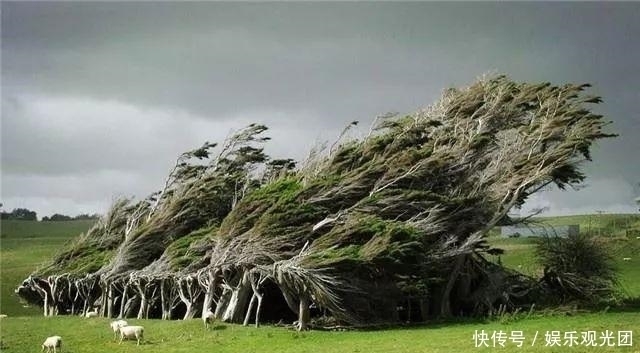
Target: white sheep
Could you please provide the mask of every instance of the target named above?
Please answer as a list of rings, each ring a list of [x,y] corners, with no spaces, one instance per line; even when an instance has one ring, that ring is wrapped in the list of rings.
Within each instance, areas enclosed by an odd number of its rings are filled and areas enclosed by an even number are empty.
[[[9,316],[5,314],[0,314],[0,318],[5,318]]]
[[[623,261],[629,261],[632,259],[630,257],[627,257],[623,258]]]
[[[42,350],[41,350],[43,353],[46,347],[46,352],[50,352],[53,350],[54,353],[56,353],[58,348],[59,348],[61,352],[61,346],[62,340],[60,336],[53,336],[46,338],[42,345]]]
[[[95,311],[90,311],[85,314],[85,317],[88,318],[97,317],[98,315],[98,314],[97,310],[93,310]]]
[[[204,314],[203,314],[202,318],[206,329],[209,329],[210,325],[213,323],[215,318],[214,313],[209,310]]]
[[[135,338],[137,341],[137,345],[139,345],[141,340],[143,339],[143,335],[144,329],[142,326],[124,326],[119,328],[120,336],[120,345],[125,338],[130,339],[131,339]]]
[[[114,340],[117,339],[117,336],[119,332],[119,328],[121,327],[128,326],[128,325],[127,321],[123,320],[118,320],[110,323],[110,326],[114,333]]]

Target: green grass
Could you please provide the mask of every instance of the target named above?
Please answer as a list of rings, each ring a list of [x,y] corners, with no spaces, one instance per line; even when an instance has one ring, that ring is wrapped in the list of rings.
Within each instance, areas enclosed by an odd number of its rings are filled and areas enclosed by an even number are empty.
[[[0,223],[0,237],[3,241],[11,239],[40,238],[62,237],[68,239],[88,230],[95,222],[95,220],[82,220],[66,221],[44,222],[31,221],[9,220],[2,220]]]
[[[1,232],[0,239],[0,313],[12,316],[21,315],[38,315],[42,313],[39,308],[29,307],[25,308],[14,293],[14,289],[33,271],[39,267],[42,263],[48,260],[70,239],[89,229],[95,221],[90,220],[49,222],[3,220],[0,225]]]
[[[638,313],[607,313],[603,314],[583,314],[572,316],[552,316],[536,317],[507,323],[470,321],[374,331],[356,331],[336,332],[322,331],[294,332],[281,327],[265,326],[258,328],[224,324],[219,324],[209,331],[205,330],[200,320],[176,321],[146,320],[128,320],[130,324],[138,324],[145,327],[145,343],[137,347],[134,341],[126,341],[121,345],[113,341],[113,335],[108,325],[109,320],[103,318],[89,319],[78,317],[11,317],[2,319],[2,338],[5,348],[2,352],[37,352],[46,337],[59,334],[63,339],[63,352],[71,353],[90,352],[94,353],[133,352],[193,353],[200,352],[257,352],[261,353],[278,352],[304,353],[309,352],[428,352],[433,353],[448,352],[491,352],[497,348],[474,347],[473,332],[483,330],[490,335],[495,331],[524,331],[525,343],[519,350],[510,340],[499,350],[506,352],[517,350],[521,352],[637,352],[639,346],[637,342],[631,347],[545,347],[544,333],[548,330],[585,332],[590,330],[603,331],[633,331],[634,341],[640,337],[640,322]],[[535,345],[531,346],[536,330],[538,335]]]

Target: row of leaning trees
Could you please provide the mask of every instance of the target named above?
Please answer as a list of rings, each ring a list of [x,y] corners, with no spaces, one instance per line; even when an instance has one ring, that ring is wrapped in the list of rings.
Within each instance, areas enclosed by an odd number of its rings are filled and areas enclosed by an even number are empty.
[[[483,77],[467,88],[446,90],[436,103],[411,115],[390,114],[377,118],[363,138],[349,137],[357,121],[348,125],[334,144],[314,147],[300,167],[290,159],[272,159],[263,152],[267,127],[254,123],[229,136],[222,144],[209,143],[180,155],[161,190],[140,201],[119,199],[94,227],[77,238],[45,265],[32,273],[16,291],[21,297],[44,308],[44,315],[79,314],[97,308],[101,316],[174,319],[186,319],[212,311],[218,319],[231,322],[294,321],[300,331],[314,323],[354,325],[426,320],[431,317],[487,313],[497,307],[509,309],[531,304],[548,292],[548,283],[504,268],[487,260],[487,255],[501,250],[488,247],[485,238],[491,227],[509,222],[508,211],[522,204],[528,196],[553,183],[562,189],[585,179],[577,166],[589,157],[592,142],[611,135],[602,131],[607,123],[588,107],[601,99],[583,93],[587,85],[564,85],[517,83],[504,76]]]

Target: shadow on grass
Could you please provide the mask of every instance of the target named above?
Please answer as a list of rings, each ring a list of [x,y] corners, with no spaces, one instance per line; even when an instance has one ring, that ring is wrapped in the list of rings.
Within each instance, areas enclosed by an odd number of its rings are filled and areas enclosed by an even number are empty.
[[[636,297],[630,297],[624,298],[620,304],[607,308],[606,312],[636,312],[640,311],[640,296]]]
[[[411,330],[430,329],[435,329],[472,324],[485,324],[491,322],[489,319],[480,317],[459,317],[461,318],[438,319],[434,319],[424,322],[400,324],[385,324],[350,328],[349,331],[360,331],[364,332],[385,330],[386,331]]]
[[[364,332],[385,330],[386,331],[409,330],[432,329],[448,328],[465,325],[476,325],[526,320],[530,320],[542,317],[557,316],[572,316],[582,314],[593,314],[598,313],[605,314],[608,312],[615,313],[636,312],[640,311],[640,297],[627,297],[620,304],[608,306],[604,305],[584,306],[580,309],[574,308],[566,309],[564,306],[552,305],[541,306],[536,310],[529,313],[525,312],[521,312],[516,314],[508,314],[504,317],[500,316],[488,317],[457,317],[445,319],[432,319],[426,322],[399,324],[386,324],[358,327],[346,328],[350,331],[360,331]]]

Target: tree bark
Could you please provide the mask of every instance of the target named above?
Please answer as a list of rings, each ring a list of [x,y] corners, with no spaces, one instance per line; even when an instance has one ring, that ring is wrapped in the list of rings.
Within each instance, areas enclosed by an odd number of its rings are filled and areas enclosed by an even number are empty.
[[[147,304],[147,300],[145,296],[141,296],[141,298],[140,307],[137,315],[137,319],[143,319],[146,311]]]
[[[195,309],[194,311],[195,306],[194,304],[190,302],[187,302],[185,303],[186,307],[186,311],[184,317],[183,315],[183,320],[187,320],[192,319],[195,317]]]
[[[113,316],[114,295],[113,290],[114,292],[114,286],[113,282],[111,282],[107,285],[108,287],[107,296],[106,300],[107,308],[107,312],[106,314],[108,318],[112,318]]]
[[[166,291],[166,278],[165,280],[164,278],[160,280],[160,293],[161,307],[162,315],[161,319],[166,320],[170,319],[171,313],[171,304],[168,302],[169,300],[168,296],[165,291]]]
[[[182,320],[192,319],[195,315],[195,307],[197,299],[201,292],[201,288],[196,284],[194,287],[194,279],[190,276],[186,276],[188,277],[179,279],[177,283],[178,287],[178,293],[180,300],[185,304],[186,310]]]
[[[260,287],[266,278],[259,274],[257,281],[254,274],[249,274],[249,280],[250,284],[253,291],[253,295],[247,311],[247,317],[249,317],[254,303],[255,299],[257,299],[257,306],[255,316],[255,327],[259,327],[259,317],[262,304],[263,294],[260,293]],[[245,318],[245,325],[249,324],[247,318]]]
[[[45,317],[49,316],[49,297],[47,293],[45,291],[44,296],[44,315]]]
[[[217,319],[221,319],[225,312],[232,295],[232,290],[228,287],[224,287],[223,291],[218,301],[215,312],[214,313],[214,317]]]
[[[255,293],[252,296],[247,309],[246,312],[246,314],[243,322],[243,326],[247,326],[249,322],[251,314],[252,311],[257,297]]]
[[[203,319],[205,314],[212,310],[213,305],[215,292],[217,284],[216,275],[209,270],[207,282],[206,280],[207,285],[205,289],[205,293],[201,315]]]
[[[309,302],[308,298],[305,295],[300,298],[299,304],[298,327],[298,331],[308,330],[309,328],[310,317]]]
[[[448,281],[443,291],[441,301],[440,316],[447,318],[452,316],[450,301],[451,292],[461,270],[466,258],[466,254],[462,254],[457,256],[455,263]]]
[[[222,318],[222,321],[229,322],[240,322],[242,319],[243,310],[247,303],[249,297],[251,288],[249,284],[243,278],[236,288],[232,289],[231,297],[228,303],[225,311]]]
[[[132,317],[131,316],[131,312],[133,308],[133,303],[139,299],[135,296],[134,296],[130,298],[125,305],[124,310],[124,318]]]
[[[263,295],[259,294],[257,295],[258,301],[255,317],[255,327],[259,327],[259,323],[260,313],[262,305]]]
[[[120,308],[118,316],[119,319],[122,319],[124,317],[125,313],[125,305],[127,301],[127,298],[128,284],[125,283],[123,289],[122,294],[122,298],[120,304]]]
[[[37,279],[32,279],[31,282],[32,287],[38,292],[43,299],[43,313],[44,317],[49,316],[49,298],[48,291],[37,283]]]

